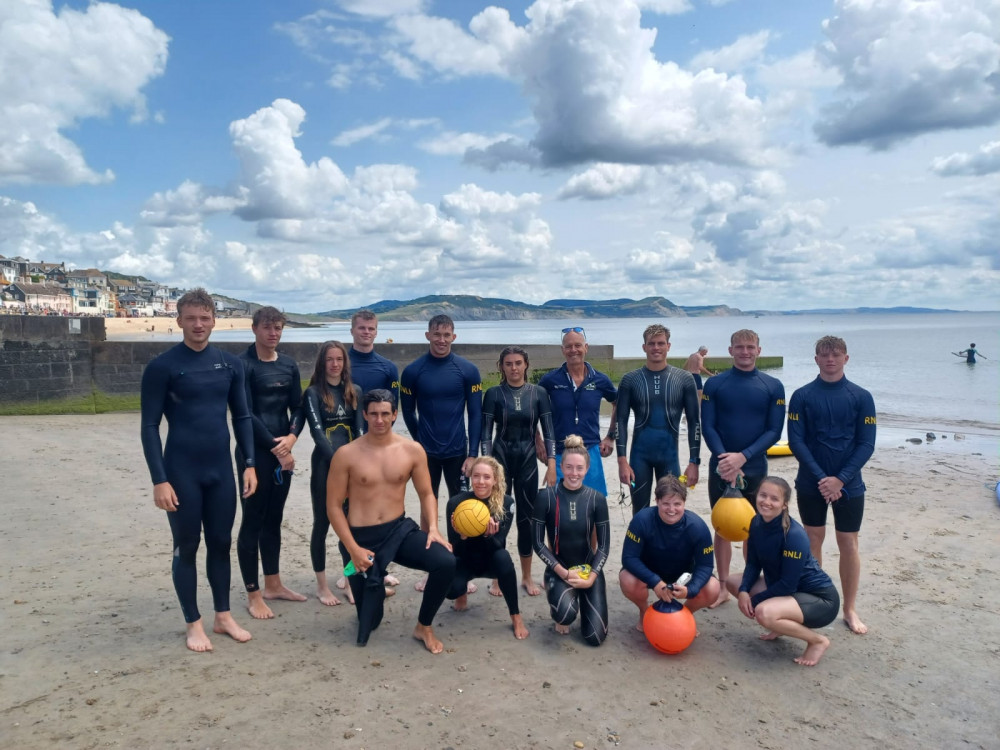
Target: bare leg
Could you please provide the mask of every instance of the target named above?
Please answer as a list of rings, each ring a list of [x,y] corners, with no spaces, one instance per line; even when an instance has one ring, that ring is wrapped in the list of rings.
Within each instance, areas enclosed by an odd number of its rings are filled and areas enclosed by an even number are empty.
[[[716,600],[708,606],[713,609],[728,601],[731,597],[730,593],[725,584],[729,577],[732,552],[732,544],[716,533],[714,540],[717,573],[719,580],[723,585],[721,584]]]
[[[645,583],[637,578],[626,570],[622,569],[619,574],[619,583],[622,591],[626,598],[638,607],[639,613],[638,621],[635,627],[639,632],[644,632],[643,623],[644,616],[648,606],[648,602],[649,590]]]
[[[235,622],[230,612],[217,612],[215,616],[215,620],[213,628],[213,632],[220,634],[226,634],[238,642],[242,643],[251,640],[251,634]]]
[[[329,606],[335,606],[341,603],[339,599],[333,594],[328,585],[325,571],[319,571],[315,573],[317,584],[317,595],[322,604]],[[353,603],[349,587],[347,590],[347,599]]]
[[[815,666],[830,645],[829,639],[802,624],[802,612],[797,602],[791,597],[775,597],[760,604],[756,609],[756,621],[769,630],[768,637],[763,640],[772,640],[781,634],[805,641],[807,646],[803,654],[793,661],[803,666]]]
[[[845,624],[856,634],[867,634],[868,628],[860,619],[855,609],[860,577],[861,563],[858,545],[858,532],[836,532],[836,537],[840,554],[840,563],[839,567],[843,596],[843,612]]]
[[[248,593],[248,610],[252,617],[256,619],[270,619],[274,617],[274,613],[268,606],[264,600],[263,592],[259,590]]]
[[[522,573],[522,581],[521,585],[529,596],[538,596],[541,592],[540,587],[534,582],[531,571],[532,563],[532,556],[526,556],[520,558],[521,569]],[[501,594],[495,580],[494,585],[497,590],[496,596],[502,595]]]
[[[291,601],[306,601],[307,597],[286,587],[282,582],[279,574],[264,576],[265,585],[263,591],[263,599],[273,600],[277,599]]]
[[[720,596],[720,591],[723,587],[715,577],[710,577],[706,583],[695,597],[690,598],[685,601],[685,605],[692,613],[706,607],[712,608],[714,602],[717,602]]]
[[[467,594],[463,594],[455,599],[452,606],[453,610],[458,611],[465,611],[468,607],[468,598]]]
[[[425,626],[418,623],[413,632],[413,637],[423,643],[427,649],[433,654],[440,654],[443,650],[443,643],[435,637],[432,626]]]
[[[189,649],[196,652],[207,652],[213,649],[211,642],[204,630],[202,618],[192,623],[187,624],[186,644]]]
[[[816,560],[818,565],[822,568],[822,549],[825,538],[825,534],[826,530],[825,526],[804,526],[808,536],[810,545],[810,551],[812,555]]]
[[[519,640],[527,639],[529,631],[525,625],[520,614],[511,615],[514,637]]]

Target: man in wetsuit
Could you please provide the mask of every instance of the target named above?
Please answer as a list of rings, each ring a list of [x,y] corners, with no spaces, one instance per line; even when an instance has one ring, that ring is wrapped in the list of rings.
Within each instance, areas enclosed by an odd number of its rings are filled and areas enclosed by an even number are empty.
[[[625,374],[619,384],[617,411],[617,450],[620,481],[631,489],[633,516],[650,503],[654,474],[658,480],[668,474],[680,476],[678,446],[680,419],[683,411],[687,422],[689,458],[685,471],[688,487],[693,488],[699,480],[700,448],[700,422],[698,398],[694,380],[690,372],[667,364],[667,354],[670,348],[669,330],[661,325],[652,323],[643,333],[643,350],[646,354],[646,366]],[[631,458],[626,458],[630,409],[635,414]]]
[[[959,356],[966,356],[966,362],[970,364],[976,364],[976,358],[977,354],[985,359],[988,359],[986,357],[977,351],[975,343],[970,343],[969,348],[956,353]]]
[[[237,555],[245,587],[248,593],[248,610],[255,619],[269,619],[275,616],[264,600],[306,601],[306,597],[284,586],[279,573],[282,518],[294,467],[292,449],[303,426],[301,378],[296,361],[290,356],[276,352],[287,318],[278,309],[267,306],[254,312],[252,328],[256,339],[240,357],[245,371],[245,386],[252,417],[257,469],[261,475],[256,493],[242,500],[242,520],[237,540]],[[258,575],[258,559],[263,563],[264,589],[260,589]],[[236,455],[237,465],[245,469],[245,457],[237,447]]]
[[[828,506],[832,506],[840,560],[839,569],[843,595],[843,614],[846,625],[856,634],[867,634],[867,627],[855,612],[861,565],[858,543],[858,536],[863,516],[866,489],[860,471],[874,452],[877,420],[873,398],[868,391],[847,380],[843,371],[849,358],[845,341],[832,335],[817,340],[815,360],[820,370],[818,378],[794,392],[789,403],[788,424],[789,445],[799,464],[795,485],[800,518],[809,538],[811,552],[821,567]]]
[[[767,472],[766,450],[780,439],[785,417],[785,389],[779,380],[758,370],[755,363],[761,351],[757,333],[744,328],[732,334],[729,352],[733,360],[733,367],[709,379],[704,388],[701,407],[702,435],[711,453],[708,481],[709,498],[712,509],[730,485],[735,486],[754,507],[757,488]],[[717,573],[722,584],[718,599],[710,606],[715,607],[729,599],[730,594],[726,587],[732,555],[732,544],[717,533],[714,540]]]
[[[562,352],[566,362],[560,367],[545,374],[537,384],[548,393],[551,404],[555,439],[557,479],[562,479],[561,457],[566,436],[575,434],[583,438],[589,457],[589,467],[582,484],[607,496],[607,489],[602,459],[610,455],[614,448],[615,408],[612,409],[609,433],[602,439],[600,432],[600,411],[602,399],[615,405],[618,393],[608,376],[594,369],[586,360],[589,349],[584,328],[576,326],[562,329]],[[544,464],[548,459],[547,449],[542,435],[536,431],[536,455]]]
[[[432,487],[426,455],[420,444],[391,431],[396,415],[394,396],[390,391],[375,388],[364,397],[364,413],[369,427],[366,434],[340,448],[334,455],[329,472],[327,502],[329,517],[340,542],[340,548],[344,563],[353,563],[357,572],[349,578],[359,619],[358,645],[366,645],[369,634],[381,623],[385,594],[383,579],[386,567],[391,561],[429,572],[414,634],[431,653],[440,653],[444,648],[432,630],[433,619],[447,594],[455,574],[456,562],[449,545],[438,529],[437,499]],[[404,515],[406,483],[412,479],[421,507],[420,526]],[[348,515],[344,515],[343,502],[350,496]]]
[[[204,527],[207,575],[212,593],[215,612],[213,631],[245,643],[252,635],[234,621],[229,606],[231,532],[237,507],[232,460],[229,453],[230,435],[226,421],[227,407],[231,412],[237,443],[243,453],[242,497],[250,497],[257,488],[252,419],[246,401],[243,366],[238,358],[209,345],[209,337],[215,324],[214,301],[202,288],[184,294],[177,303],[177,323],[183,334],[183,341],[150,361],[143,373],[141,387],[141,441],[152,481],[154,505],[167,512],[173,539],[172,579],[187,626],[186,646],[196,653],[213,649],[198,611],[196,554]],[[162,417],[166,416],[169,427],[165,452],[161,442],[159,428]]]
[[[684,365],[684,369],[693,375],[697,388],[699,401],[700,401],[703,389],[703,382],[702,375],[711,376],[712,374],[704,365],[704,360],[708,353],[708,348],[702,345],[697,351],[689,355]]]
[[[351,333],[353,342],[349,350],[352,381],[360,387],[363,394],[376,388],[389,390],[398,397],[399,383],[398,367],[390,360],[374,351],[374,342],[377,336],[378,324],[377,316],[371,310],[363,309],[353,313],[351,320]]]

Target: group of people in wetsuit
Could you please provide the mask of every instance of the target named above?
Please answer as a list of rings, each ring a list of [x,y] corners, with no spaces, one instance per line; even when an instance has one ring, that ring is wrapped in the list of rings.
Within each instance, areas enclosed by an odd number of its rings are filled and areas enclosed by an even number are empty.
[[[364,309],[351,318],[352,345],[323,343],[304,397],[295,360],[275,351],[286,319],[275,308],[262,308],[253,317],[254,343],[238,358],[208,345],[215,310],[206,292],[196,289],[177,303],[183,342],[150,362],[142,382],[142,440],[154,485],[154,503],[167,512],[174,540],[173,579],[187,625],[187,646],[196,652],[212,649],[197,608],[194,557],[204,527],[215,616],[213,630],[243,642],[251,637],[229,613],[229,550],[236,500],[225,415],[229,409],[235,431],[244,511],[236,548],[253,618],[272,618],[269,599],[305,600],[281,582],[278,566],[281,518],[294,464],[292,447],[307,424],[314,440],[310,489],[314,521],[309,547],[321,602],[339,604],[326,579],[326,536],[333,525],[347,576],[336,582],[358,609],[358,643],[363,646],[382,619],[385,598],[399,582],[388,571],[392,563],[427,571],[414,636],[435,654],[444,648],[433,632],[433,619],[446,597],[465,610],[475,577],[493,578],[489,593],[505,598],[516,639],[529,636],[518,605],[517,572],[507,548],[507,534],[516,521],[522,587],[530,597],[542,593],[531,572],[535,554],[544,564],[542,580],[557,633],[579,618],[585,642],[599,646],[609,633],[605,570],[612,545],[603,459],[616,449],[623,494],[630,494],[633,514],[623,545],[619,587],[643,617],[650,597],[684,600],[691,611],[718,606],[735,594],[740,611],[768,629],[762,639],[788,635],[808,643],[799,664],[816,664],[830,642],[814,629],[831,623],[840,608],[838,592],[819,565],[827,507],[833,507],[840,549],[845,621],[855,632],[866,632],[854,609],[860,561],[855,557],[864,496],[859,470],[874,448],[875,412],[870,395],[842,377],[847,345],[832,336],[820,339],[815,350],[821,376],[792,396],[788,437],[800,463],[796,486],[804,527],[788,515],[792,489],[780,478],[767,476],[766,449],[780,438],[785,410],[782,384],[755,368],[760,343],[753,331],[739,331],[732,336],[733,368],[707,379],[701,399],[691,372],[667,364],[670,330],[655,324],[644,331],[645,366],[623,376],[619,388],[587,362],[587,334],[581,326],[562,330],[563,365],[528,383],[529,354],[517,345],[503,349],[497,363],[502,382],[483,393],[478,368],[453,352],[454,322],[442,314],[429,321],[427,353],[399,372],[393,363],[373,351],[378,319]],[[687,492],[698,483],[702,435],[712,452],[708,480],[711,505],[731,487],[757,503],[741,577],[729,577],[730,556],[698,515],[685,507]],[[484,535],[464,538],[450,521],[456,507],[467,499],[483,502],[490,518]],[[420,503],[419,523],[405,517],[405,489],[412,482]],[[437,493],[442,476],[448,489],[445,535],[438,528]],[[687,421],[688,463],[681,473],[678,446],[682,416]],[[397,383],[404,422],[414,441],[394,432]],[[609,431],[601,436],[600,402],[612,403]],[[159,423],[164,415],[170,423],[166,449],[160,444]],[[627,457],[629,418],[634,419],[631,456]],[[258,584],[258,558],[264,570],[264,589]]]

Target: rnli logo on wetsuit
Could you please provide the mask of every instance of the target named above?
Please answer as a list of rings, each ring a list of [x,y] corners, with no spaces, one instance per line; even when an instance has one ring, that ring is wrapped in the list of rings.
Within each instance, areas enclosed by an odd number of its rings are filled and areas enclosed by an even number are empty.
[[[391,390],[395,390],[399,388],[399,381],[392,381],[390,388]],[[407,393],[409,393],[408,390]]]
[[[791,421],[799,421],[799,415],[800,414],[796,413],[789,412],[788,416],[788,420]]]
[[[703,551],[703,555],[709,555],[713,553],[714,551],[714,545],[702,549],[704,550]]]
[[[702,395],[702,400],[705,401],[709,401],[710,399],[709,395],[708,394],[703,392]]]
[[[776,400],[776,405],[784,406],[786,402],[785,403],[785,399],[781,398]]]
[[[412,395],[412,390],[406,387],[401,387],[401,390],[403,394],[408,395]]]
[[[641,543],[641,539],[634,533],[629,529],[626,533],[626,537],[637,543]]]
[[[471,388],[471,392],[474,393],[481,392],[482,390],[482,385],[480,384],[474,384]]]
[[[787,558],[794,559],[802,559],[802,553],[798,551],[790,550],[783,550],[783,556]]]
[[[864,419],[864,425],[877,425],[876,416],[866,416]]]

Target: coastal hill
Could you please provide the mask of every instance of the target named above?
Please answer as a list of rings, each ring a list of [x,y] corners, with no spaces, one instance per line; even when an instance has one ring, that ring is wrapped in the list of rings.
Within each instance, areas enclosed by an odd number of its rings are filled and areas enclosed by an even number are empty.
[[[560,318],[609,318],[718,316],[741,315],[743,311],[723,305],[709,306],[679,306],[660,296],[634,300],[625,298],[609,300],[558,299],[535,305],[499,298],[487,298],[471,295],[431,295],[407,301],[385,300],[367,306],[384,320],[401,321],[415,321],[428,320],[436,314],[444,313],[456,320],[514,320]],[[331,318],[349,318],[356,308],[345,310],[329,310],[315,315]]]

